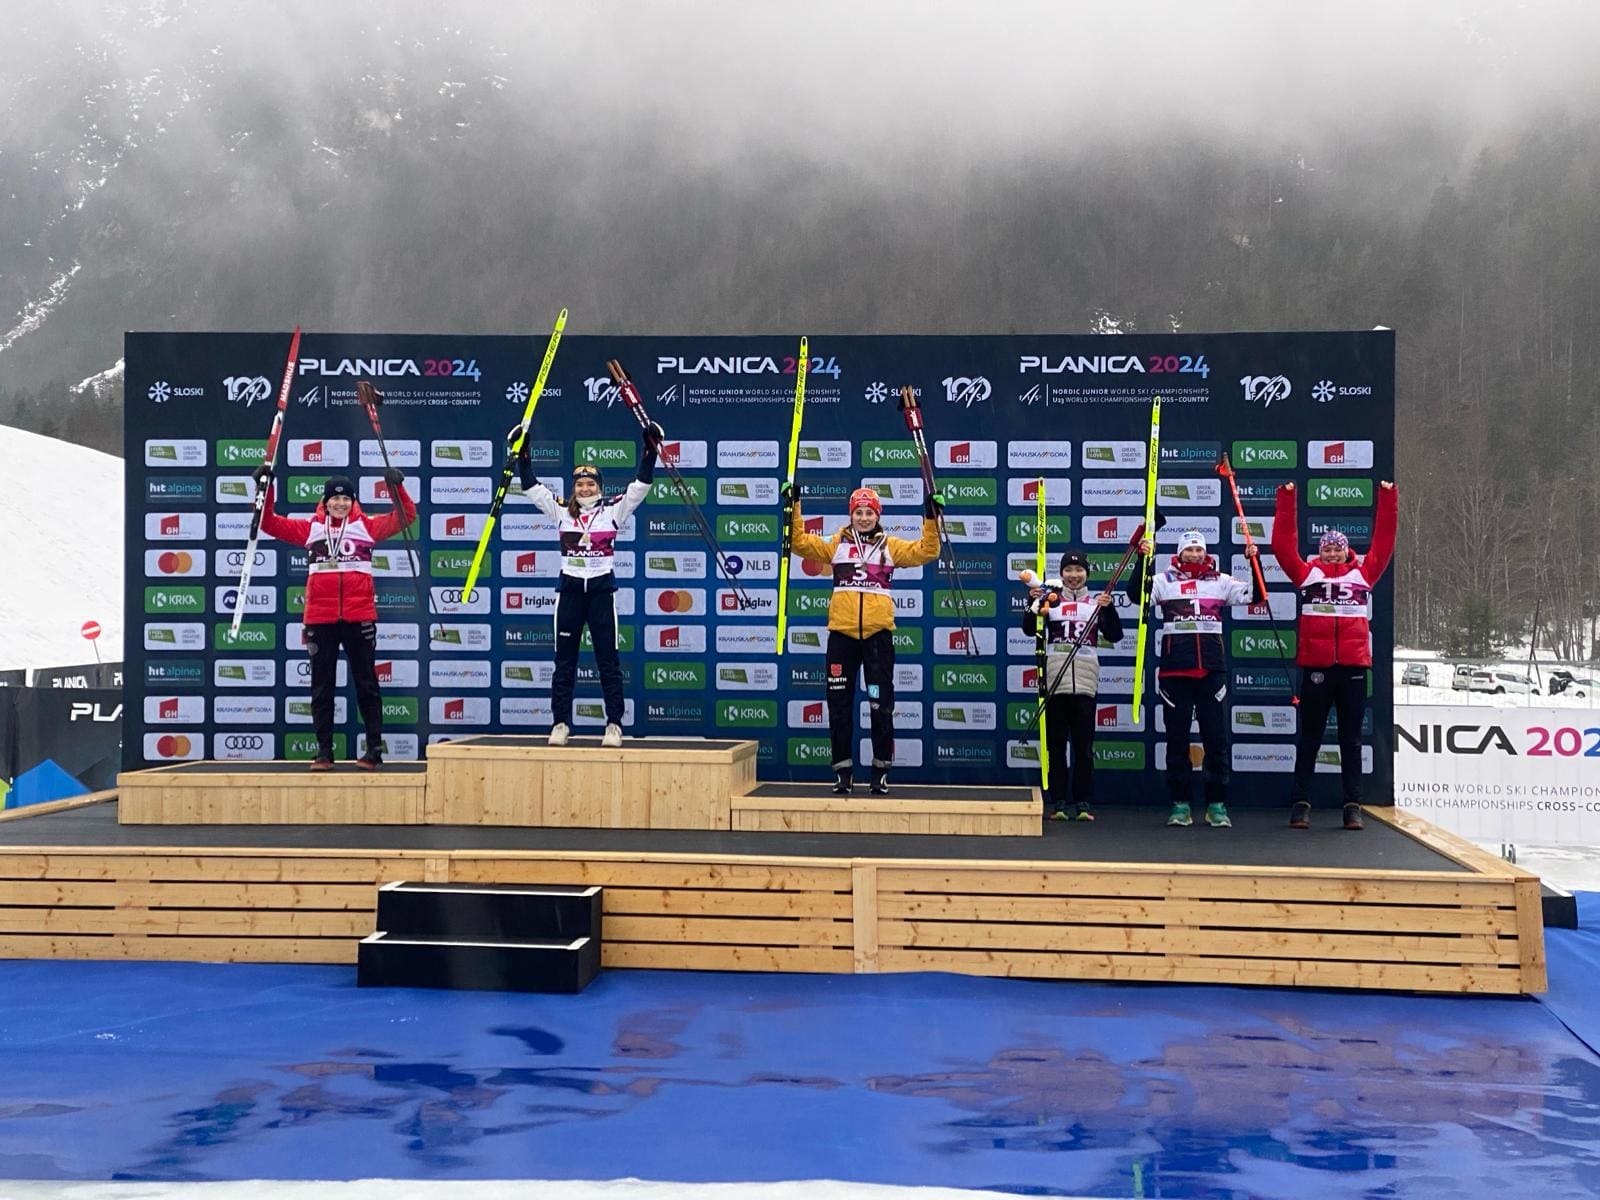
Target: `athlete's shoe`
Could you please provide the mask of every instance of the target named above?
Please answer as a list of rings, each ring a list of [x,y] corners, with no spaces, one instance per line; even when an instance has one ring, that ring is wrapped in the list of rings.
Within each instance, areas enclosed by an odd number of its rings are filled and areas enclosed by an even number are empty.
[[[871,793],[877,795],[887,795],[889,791],[888,776],[890,770],[886,767],[880,768],[875,765],[872,770]]]
[[[620,725],[613,723],[607,723],[601,741],[602,748],[620,748],[622,744],[622,731]]]
[[[832,790],[835,794],[844,795],[850,795],[853,787],[853,774],[851,768],[838,768],[835,773],[836,779]]]
[[[1291,812],[1289,820],[1289,827],[1295,829],[1309,829],[1311,808],[1308,801],[1296,801],[1291,806]]]
[[[551,729],[548,739],[548,745],[554,747],[562,747],[568,744],[570,733],[570,728],[566,722],[557,722]]]
[[[1069,815],[1064,809],[1053,809],[1049,814],[1048,819],[1054,821],[1066,821],[1070,819]]]
[[[309,769],[313,772],[327,772],[333,770],[334,764],[331,752],[319,752],[315,758],[311,761]]]
[[[370,750],[355,760],[358,768],[371,771],[380,769],[383,762],[381,752],[374,750]]]
[[[1180,801],[1173,804],[1172,809],[1166,824],[1175,827],[1187,827],[1193,825],[1190,803]]]
[[[1345,830],[1360,831],[1364,829],[1364,825],[1360,804],[1348,803],[1343,806],[1343,826]]]
[[[1215,828],[1226,828],[1231,827],[1231,820],[1228,815],[1225,804],[1221,802],[1212,802],[1206,807],[1205,819],[1208,825]]]
[[[1080,822],[1091,822],[1095,820],[1095,816],[1091,810],[1091,806],[1086,802],[1079,802],[1076,807],[1076,811],[1074,815],[1073,819]]]

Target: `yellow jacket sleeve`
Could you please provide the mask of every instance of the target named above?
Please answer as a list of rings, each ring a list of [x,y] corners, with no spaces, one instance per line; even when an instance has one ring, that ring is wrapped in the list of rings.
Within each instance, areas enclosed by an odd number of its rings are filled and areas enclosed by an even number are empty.
[[[914,543],[907,540],[892,537],[886,538],[886,545],[889,555],[896,566],[907,567],[922,565],[936,560],[941,550],[941,544],[936,520],[924,518],[922,536],[919,542]]]
[[[803,558],[822,563],[831,563],[836,548],[834,539],[826,539],[810,533],[805,530],[800,504],[797,500],[792,509],[791,538],[791,551]]]

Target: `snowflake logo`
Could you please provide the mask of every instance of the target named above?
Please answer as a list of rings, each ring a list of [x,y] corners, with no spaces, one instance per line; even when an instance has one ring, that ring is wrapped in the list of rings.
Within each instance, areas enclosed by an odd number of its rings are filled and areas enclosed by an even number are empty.
[[[164,381],[158,381],[151,386],[147,393],[150,400],[158,404],[166,402],[170,396],[170,385]]]
[[[505,393],[507,401],[517,404],[525,404],[530,393],[529,387],[526,383],[516,382],[507,387]]]
[[[1322,380],[1317,383],[1312,390],[1313,398],[1320,403],[1328,403],[1335,397],[1335,386],[1331,380]]]
[[[879,404],[886,402],[888,392],[887,386],[881,382],[874,382],[865,389],[865,397],[870,403]]]

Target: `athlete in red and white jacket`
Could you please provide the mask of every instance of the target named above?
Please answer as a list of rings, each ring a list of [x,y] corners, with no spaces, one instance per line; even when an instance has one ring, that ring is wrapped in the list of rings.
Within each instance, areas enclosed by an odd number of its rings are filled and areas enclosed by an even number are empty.
[[[1309,787],[1330,709],[1337,711],[1345,829],[1362,829],[1361,735],[1372,656],[1370,625],[1372,592],[1393,555],[1397,517],[1397,493],[1392,481],[1383,481],[1379,487],[1375,525],[1368,554],[1359,557],[1351,551],[1347,535],[1335,529],[1323,533],[1316,558],[1302,559],[1299,546],[1296,493],[1292,482],[1278,488],[1271,551],[1298,592],[1297,661],[1302,668],[1299,712],[1300,726],[1291,799],[1291,828],[1309,828]]]
[[[395,502],[394,511],[370,518],[360,508],[352,480],[340,475],[326,481],[323,500],[309,519],[280,516],[275,512],[270,469],[263,467],[256,471],[257,485],[266,489],[260,529],[277,540],[307,548],[309,560],[303,631],[311,667],[312,720],[319,747],[310,769],[317,771],[332,769],[334,754],[333,727],[337,659],[341,645],[345,651],[367,737],[367,750],[356,762],[369,770],[381,765],[382,701],[375,670],[377,613],[372,573],[372,555],[375,544],[396,534],[416,520],[416,509],[404,487],[404,476],[396,467],[387,469],[384,476]]]

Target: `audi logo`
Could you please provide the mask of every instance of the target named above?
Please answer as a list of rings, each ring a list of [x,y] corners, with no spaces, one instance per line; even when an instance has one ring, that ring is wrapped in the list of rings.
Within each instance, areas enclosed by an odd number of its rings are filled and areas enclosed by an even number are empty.
[[[266,735],[251,735],[235,734],[222,737],[222,745],[224,750],[263,750],[266,746]]]
[[[463,589],[452,589],[440,589],[441,602],[447,604],[457,604],[463,602],[466,594]]]

